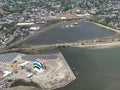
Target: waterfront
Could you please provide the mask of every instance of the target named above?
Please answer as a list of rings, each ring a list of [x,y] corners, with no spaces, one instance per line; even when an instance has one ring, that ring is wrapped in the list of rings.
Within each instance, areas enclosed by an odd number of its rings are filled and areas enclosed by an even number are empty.
[[[77,79],[65,87],[63,88],[57,89],[60,90],[120,90],[120,67],[120,57],[119,52],[120,54],[120,48],[114,48],[96,49],[78,48],[73,48],[69,47],[67,48],[61,48],[57,49],[60,50],[76,75],[77,75]],[[55,28],[53,29],[55,30],[50,30],[46,33],[41,36],[35,38],[29,42],[27,43],[30,44],[34,44],[49,43],[53,42],[51,43],[62,42],[60,43],[69,42],[74,42],[79,40],[90,39],[101,37],[106,37],[110,36],[115,35],[115,33],[109,30],[91,23],[85,22],[80,22],[76,27],[72,28],[64,28],[60,26]]]
[[[74,81],[69,85],[64,88],[58,89],[59,90],[120,90],[120,54],[120,48],[116,47],[118,48],[113,48],[99,49],[95,49],[71,48],[63,48],[59,49],[63,54],[69,64],[70,64],[71,68],[76,68],[72,71],[74,71],[74,73],[79,73],[76,80]]]
[[[44,34],[34,38],[27,43],[30,44],[43,44],[60,43],[71,42],[75,42],[80,40],[91,39],[95,38],[106,37],[115,35],[115,32],[111,31],[112,30],[106,29],[104,28],[99,26],[92,23],[86,22],[80,21],[82,22],[78,22],[80,23],[73,25],[75,26],[71,26],[69,25],[68,27],[68,24],[61,25],[52,29],[48,31]]]
[[[1,76],[0,77],[0,90],[5,88],[5,89],[9,87],[9,86],[14,87],[22,85],[25,86],[32,86],[40,88],[47,90],[52,90],[58,88],[63,87],[67,85],[76,79],[75,75],[74,74],[66,61],[63,56],[59,51],[58,53],[50,54],[45,54],[39,55],[41,54],[35,55],[30,55],[18,53],[9,53],[0,55],[0,72],[2,72]],[[9,83],[8,82],[8,86],[5,82],[10,80],[14,81]],[[7,60],[5,60],[9,58],[11,59]],[[19,83],[17,82],[21,82],[21,84]],[[14,72],[17,71],[17,73]]]
[[[61,51],[77,77],[77,79],[65,87],[57,90],[119,90],[120,88],[120,75],[119,71],[120,65],[120,59],[119,61],[120,55],[119,56],[120,50],[120,48],[115,48],[97,49],[78,48],[73,48],[69,47],[67,48],[58,48],[58,51]],[[70,42],[69,41],[71,42],[84,39],[100,37],[105,37],[115,35],[115,33],[107,29],[107,30],[103,28],[93,24],[84,22],[81,22],[78,26],[80,25],[80,26],[77,31],[73,29],[72,30],[67,28],[67,30],[65,29],[61,29],[62,32],[60,33],[60,30],[49,30],[48,33],[51,33],[54,31],[55,31],[53,36],[43,36],[47,34],[47,33],[46,33],[41,36],[48,38],[54,41],[52,42],[53,44],[55,39],[58,39],[54,36],[58,34],[62,34],[60,35],[64,38],[58,37],[62,39],[60,41],[61,42],[63,43],[62,38],[64,40],[65,38],[66,42]],[[30,40],[30,44],[39,44],[44,43],[44,40],[41,40],[39,37],[42,37],[40,36],[31,41]],[[67,32],[70,33],[71,36],[70,36],[63,32]],[[80,30],[79,29],[81,28],[80,27],[84,29]],[[83,31],[79,33],[78,32],[78,31]],[[49,39],[47,43],[51,42],[49,41]],[[51,52],[53,51],[55,50],[51,50]],[[84,25],[81,26],[81,24],[82,24]],[[89,26],[90,24],[90,27],[86,27]],[[52,38],[54,39],[51,39]]]

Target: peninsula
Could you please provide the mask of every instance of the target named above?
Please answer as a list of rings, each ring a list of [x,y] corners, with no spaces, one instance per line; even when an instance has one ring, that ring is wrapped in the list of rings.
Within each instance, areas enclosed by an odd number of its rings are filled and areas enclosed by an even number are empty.
[[[1,54],[0,57],[0,74],[1,72],[0,81],[0,90],[4,90],[6,87],[17,86],[22,86],[21,83],[16,83],[16,80],[24,80],[26,82],[32,82],[36,83],[39,88],[49,90],[58,88],[63,87],[70,83],[71,82],[76,79],[75,75],[74,74],[63,56],[59,51],[58,53],[54,54],[50,54],[32,55],[28,55],[17,53],[13,53]],[[41,64],[42,63],[44,64]]]

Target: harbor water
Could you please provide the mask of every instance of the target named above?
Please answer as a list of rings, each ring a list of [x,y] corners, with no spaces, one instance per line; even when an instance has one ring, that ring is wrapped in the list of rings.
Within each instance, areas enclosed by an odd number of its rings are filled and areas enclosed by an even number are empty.
[[[120,90],[120,48],[112,48],[100,49],[74,48],[69,47],[65,48],[59,48],[58,51],[61,51],[63,55],[67,61],[71,68],[75,74],[77,78],[77,79],[65,87],[58,89],[59,90]],[[54,28],[50,30],[44,34],[35,38],[28,42],[28,44],[40,44],[55,43],[74,42],[81,40],[89,39],[101,37],[106,37],[110,36],[115,35],[115,33],[107,29],[103,28],[91,23],[85,22],[79,22],[79,24],[73,26],[67,25],[69,26],[63,25],[59,26]]]
[[[77,78],[77,79],[67,86],[63,88],[57,89],[60,90],[120,90],[120,48],[116,47],[118,48],[114,48],[98,49],[91,49],[73,48],[61,48],[59,49],[63,54],[65,58],[71,67]]]
[[[96,25],[92,23],[86,22],[80,21],[82,22],[80,22],[76,24],[73,23],[61,25],[53,28],[48,31],[42,35],[36,37],[32,39],[28,42],[26,43],[29,44],[34,44],[32,45],[41,44],[49,44],[58,43],[62,43],[75,42],[80,40],[91,39],[103,37],[107,37],[110,36],[115,35],[115,32],[112,31],[101,27]]]

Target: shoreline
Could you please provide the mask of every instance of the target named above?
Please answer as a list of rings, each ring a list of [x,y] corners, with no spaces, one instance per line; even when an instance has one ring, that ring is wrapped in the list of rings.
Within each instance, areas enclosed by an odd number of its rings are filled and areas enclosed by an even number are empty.
[[[112,43],[108,42],[110,43],[103,43],[99,44],[101,43],[97,44],[87,45],[79,45],[73,47],[81,48],[85,48],[98,49],[109,48],[120,47],[120,42],[110,42]]]
[[[64,87],[71,83],[72,82],[76,79],[76,77],[73,72],[71,68],[68,63],[64,57],[61,52],[55,52],[57,53],[45,54],[37,54],[32,55],[19,53],[13,54],[15,53],[10,53],[4,54],[0,56],[1,58],[4,57],[8,57],[5,59],[7,60],[3,59],[0,60],[1,66],[0,71],[4,72],[3,71],[5,70],[1,70],[6,67],[7,72],[8,71],[11,71],[12,74],[9,74],[5,76],[4,77],[3,73],[1,77],[7,80],[7,78],[8,78],[14,81],[10,86],[11,86],[11,90],[14,87],[20,86],[24,86],[24,85],[20,83],[18,83],[22,81],[20,80],[25,80],[21,82],[23,83],[26,82],[26,86],[31,86],[39,88],[46,90],[52,90]],[[43,69],[41,68],[36,71],[34,65],[33,65],[35,58],[39,58],[39,57],[43,59],[44,61],[44,66],[47,68]],[[8,60],[7,58],[9,58],[9,55],[15,55],[15,57],[12,57],[11,60]],[[22,64],[26,63],[24,62],[28,62],[28,63],[22,66],[25,66],[25,68],[21,69]],[[16,65],[16,68],[14,69],[9,65]],[[32,74],[32,76],[30,77],[27,76],[30,74]],[[31,81],[35,83],[32,84],[29,84]],[[16,69],[18,72],[19,73],[15,73]],[[18,62],[14,64],[14,61]],[[9,85],[8,87],[5,88],[9,88]],[[36,74],[34,73],[35,71],[36,73]],[[5,83],[3,82],[2,82],[3,84]],[[29,69],[30,71],[27,70]],[[29,60],[28,58],[29,56]],[[40,70],[42,69],[42,71]],[[2,86],[1,84],[0,86]]]
[[[90,21],[86,21],[84,22],[88,22],[96,25],[109,30],[115,32],[117,32],[119,35],[120,31],[120,30],[115,29],[108,26],[106,26],[102,24]]]
[[[104,47],[107,46],[108,47],[108,46],[111,47],[111,46],[116,46],[116,43],[118,47],[118,43],[120,43],[120,42],[118,42],[117,43],[113,41],[113,42],[105,42],[101,44],[101,43],[98,42],[98,43],[96,42],[96,43],[89,43],[90,42],[86,43],[86,45],[82,45],[81,42],[77,42],[77,44],[75,44],[73,43],[74,45],[72,45],[70,47],[82,47],[82,48],[86,48],[86,47],[98,47],[99,48],[99,46],[102,47],[104,46]],[[114,28],[108,27],[108,26],[104,26],[104,25],[95,22],[91,22],[91,21],[84,21],[85,22],[91,23],[94,24],[100,27],[105,28],[105,29],[115,32],[116,34],[119,34],[120,32],[119,30],[116,29],[113,29]],[[67,22],[66,22],[59,23],[53,26],[54,25],[46,27],[45,29],[49,30],[49,29],[57,26]],[[39,33],[37,33],[38,36],[40,34],[40,32]],[[68,22],[67,23],[70,23],[74,21]],[[49,46],[51,47],[50,45],[47,45],[49,47]],[[63,45],[63,46],[66,46],[66,45]],[[29,38],[30,41],[30,38]],[[120,44],[119,44],[120,47]],[[115,43],[113,44],[113,43]],[[80,20],[81,21],[81,20]],[[34,36],[34,35],[33,36]],[[35,37],[34,38],[35,38]],[[99,39],[99,38],[98,38]],[[45,45],[46,46],[46,45]],[[54,45],[53,45],[54,46]],[[41,46],[40,47],[41,47]]]

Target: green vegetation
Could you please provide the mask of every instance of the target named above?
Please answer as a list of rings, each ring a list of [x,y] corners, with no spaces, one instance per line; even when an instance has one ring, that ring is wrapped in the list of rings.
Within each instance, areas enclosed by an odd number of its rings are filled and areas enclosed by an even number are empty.
[[[41,87],[36,83],[32,81],[28,82],[21,79],[17,79],[19,80],[15,80],[14,82],[10,87],[23,86],[33,86],[39,88]]]
[[[63,22],[67,22],[74,21],[78,21],[78,18],[73,18],[75,19],[65,19],[61,20],[63,19],[51,20],[47,21],[46,27],[47,26],[54,25],[55,24]],[[79,18],[79,20],[80,20],[80,19]]]
[[[63,11],[65,12],[71,9],[72,9],[72,7],[70,1],[71,0],[62,0],[60,1],[61,3],[61,7],[63,7]]]
[[[6,24],[8,23],[4,24],[3,24],[0,29],[1,32],[4,28],[5,28],[9,29],[14,26],[14,23]]]
[[[104,18],[102,19],[91,19],[90,21],[102,24],[103,25],[108,26],[109,21],[110,23],[110,18]]]
[[[0,42],[0,47],[2,44],[2,42]]]
[[[20,30],[25,29],[29,28],[29,26],[16,26],[16,27],[22,29]]]
[[[9,45],[15,42],[21,38],[20,35],[18,35],[14,37],[13,40],[12,40],[8,43],[6,44]]]
[[[3,16],[0,12],[0,18],[3,18]]]
[[[4,9],[2,10],[4,10],[11,13],[19,13],[23,12],[24,9],[25,11],[25,7],[23,6],[18,6],[12,7],[6,6],[2,8]]]
[[[4,24],[0,27],[0,31],[1,33],[5,33],[6,37],[9,33],[10,34],[12,35],[16,29],[17,28],[13,26],[16,25],[14,23],[6,24],[8,23]]]
[[[60,22],[63,20],[49,20],[48,22],[47,20],[47,25],[45,26],[49,26]]]

